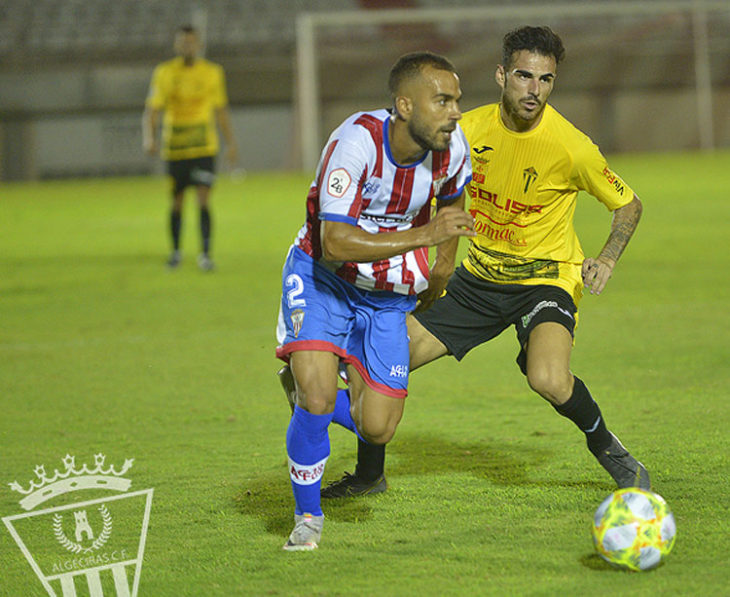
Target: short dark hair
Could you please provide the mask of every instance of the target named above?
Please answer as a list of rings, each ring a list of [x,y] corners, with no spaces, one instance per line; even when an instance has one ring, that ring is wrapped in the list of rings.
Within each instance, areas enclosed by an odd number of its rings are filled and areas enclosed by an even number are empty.
[[[402,55],[396,62],[391,69],[389,76],[388,85],[391,95],[395,98],[400,88],[404,81],[420,74],[422,68],[426,66],[430,66],[436,69],[456,73],[454,65],[446,58],[428,51],[419,51]]]
[[[189,24],[178,26],[177,33],[192,34],[197,34],[197,32],[196,28]]]
[[[534,27],[530,26],[524,26],[513,30],[506,34],[503,39],[502,59],[504,68],[509,66],[513,54],[521,50],[526,50],[530,52],[538,53],[544,56],[554,56],[557,65],[561,62],[565,55],[565,50],[561,39],[547,26]]]

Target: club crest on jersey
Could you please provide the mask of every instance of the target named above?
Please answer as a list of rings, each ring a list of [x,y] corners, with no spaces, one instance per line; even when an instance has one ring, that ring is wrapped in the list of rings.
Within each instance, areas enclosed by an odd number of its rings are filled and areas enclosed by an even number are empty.
[[[351,183],[351,178],[348,172],[343,168],[337,168],[329,173],[327,186],[329,194],[340,199],[346,193]]]
[[[296,309],[291,313],[290,317],[292,324],[295,338],[297,338],[300,331],[302,327],[304,316],[304,311],[300,309]]]
[[[530,167],[523,170],[523,178],[525,185],[523,190],[524,194],[528,192],[530,185],[534,183],[538,176],[538,174],[534,167]]]
[[[448,177],[444,176],[433,181],[433,193],[434,195],[438,195],[440,193],[441,189],[448,179]]]

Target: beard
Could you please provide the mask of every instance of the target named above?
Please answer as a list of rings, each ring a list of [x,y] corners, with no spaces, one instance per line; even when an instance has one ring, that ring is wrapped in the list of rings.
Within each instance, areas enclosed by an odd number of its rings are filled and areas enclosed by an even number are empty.
[[[410,135],[417,144],[425,150],[436,151],[443,151],[447,150],[450,144],[450,138],[440,138],[440,133],[445,132],[452,132],[456,128],[448,126],[437,129],[433,132],[419,118],[412,118],[408,123],[408,130]]]
[[[539,102],[539,100],[532,98],[538,105],[534,110],[530,111],[525,110],[520,103],[521,100],[526,98],[519,98],[516,102],[507,96],[502,96],[502,103],[507,113],[512,115],[524,121],[529,122],[534,120],[542,114],[544,108],[544,104]]]

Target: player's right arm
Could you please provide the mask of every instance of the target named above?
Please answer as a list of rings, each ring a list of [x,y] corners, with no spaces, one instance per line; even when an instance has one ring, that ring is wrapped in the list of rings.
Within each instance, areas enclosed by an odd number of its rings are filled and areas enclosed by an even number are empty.
[[[422,247],[435,246],[458,236],[475,236],[473,217],[461,208],[454,206],[448,206],[439,210],[436,215],[428,224],[402,231],[383,233],[370,233],[356,226],[343,222],[323,220],[321,224],[321,238],[324,258],[330,261],[372,262],[396,256]]]
[[[416,311],[422,311],[428,309],[442,294],[454,270],[456,255],[458,248],[458,235],[438,245],[435,258],[430,271],[428,287],[418,295],[419,300]],[[447,205],[438,204],[437,209],[437,214],[449,206],[452,206],[463,211],[465,206],[465,193],[463,190],[458,198]]]
[[[142,120],[143,136],[143,148],[146,153],[150,155],[156,155],[159,150],[159,146],[158,135],[160,110],[147,106],[144,111]]]
[[[162,64],[156,67],[153,73],[142,119],[143,150],[150,155],[155,155],[159,150],[159,139],[158,141],[160,115],[165,103],[165,91],[164,78],[165,66]]]

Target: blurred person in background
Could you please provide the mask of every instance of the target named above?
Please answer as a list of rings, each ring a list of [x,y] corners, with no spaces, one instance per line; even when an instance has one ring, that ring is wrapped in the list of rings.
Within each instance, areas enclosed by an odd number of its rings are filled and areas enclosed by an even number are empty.
[[[221,66],[199,57],[202,44],[199,34],[192,26],[186,25],[179,28],[175,36],[174,47],[177,57],[159,64],[153,74],[143,116],[143,148],[150,155],[156,155],[160,150],[170,178],[172,201],[169,224],[172,243],[172,252],[167,262],[168,267],[175,268],[181,263],[180,242],[184,193],[188,186],[195,186],[200,213],[201,252],[198,258],[198,266],[205,271],[211,271],[215,268],[211,256],[212,219],[210,209],[210,191],[215,179],[215,159],[220,149],[216,123],[225,139],[227,161],[233,166],[237,158],[237,148],[230,121],[224,71]],[[162,141],[159,140],[159,121],[162,113]]]

